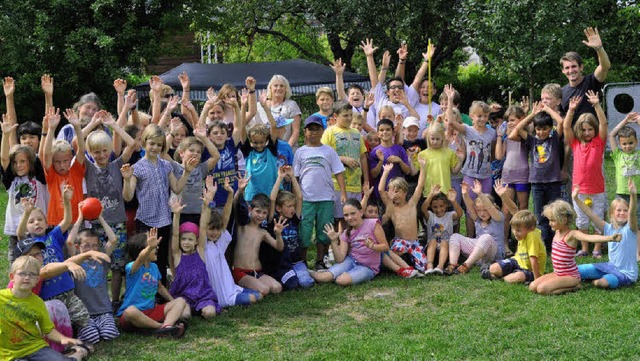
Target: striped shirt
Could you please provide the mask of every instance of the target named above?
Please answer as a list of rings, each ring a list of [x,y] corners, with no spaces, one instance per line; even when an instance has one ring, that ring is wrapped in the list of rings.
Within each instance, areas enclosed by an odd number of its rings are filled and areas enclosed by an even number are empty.
[[[160,228],[171,224],[171,212],[168,204],[170,195],[169,188],[169,173],[173,171],[169,162],[158,157],[157,161],[154,165],[147,158],[143,158],[134,165],[134,175],[137,179],[136,190],[136,196],[139,202],[139,206],[136,213],[136,219],[151,227],[155,227]]]
[[[552,246],[551,257],[554,273],[558,276],[571,276],[580,279],[580,276],[575,259],[576,248],[568,245],[565,241],[566,235],[559,240],[553,239]]]

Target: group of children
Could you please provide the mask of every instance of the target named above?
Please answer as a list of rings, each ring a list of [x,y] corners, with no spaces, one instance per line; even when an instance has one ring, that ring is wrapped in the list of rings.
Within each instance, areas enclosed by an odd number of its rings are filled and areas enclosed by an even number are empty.
[[[390,57],[387,51],[379,74],[372,56],[377,49],[369,39],[362,43],[373,88],[368,95],[355,84],[344,90],[341,61],[334,63],[338,101],[334,102],[332,89],[321,88],[316,95],[319,111],[301,122],[299,107],[289,98],[291,90],[284,76],[274,76],[267,91],[256,93],[254,78],[248,77],[242,93],[227,85],[216,94],[212,90],[200,116],[190,101],[189,75],[181,73],[182,99],[173,96],[173,90],[156,77],[150,78],[152,109],[150,116],[137,110],[137,96],[121,79],[113,82],[118,96],[118,120],[102,109],[96,96],[86,96],[63,114],[69,123],[54,141],[62,116],[52,105],[53,78],[42,76],[46,102],[43,123],[25,122],[19,125],[13,104],[14,80],[3,79],[8,112],[3,116],[0,155],[3,182],[9,193],[4,232],[9,239],[11,289],[2,291],[0,298],[11,309],[0,317],[0,326],[13,336],[0,339],[2,357],[17,358],[35,354],[54,360],[59,350],[78,360],[92,352],[92,344],[117,337],[120,331],[150,331],[158,336],[182,337],[193,314],[209,319],[228,306],[253,304],[269,294],[327,281],[347,286],[373,279],[383,266],[402,277],[463,274],[479,264],[482,278],[527,284],[530,290],[545,295],[577,290],[582,279],[594,279],[594,285],[605,288],[624,287],[637,281],[637,181],[640,167],[636,132],[627,124],[637,122],[640,116],[632,112],[607,136],[607,123],[596,93],[585,94],[597,116],[585,112],[574,123],[573,114],[581,99],[573,98],[565,117],[560,116],[561,87],[553,83],[542,88],[543,101],[528,108],[511,104],[505,111],[481,101],[472,102],[468,117],[459,111],[460,95],[451,85],[445,86],[438,105],[429,98],[436,85],[423,79],[433,48],[426,49],[425,60],[411,86],[402,77],[407,48],[400,48],[399,72],[383,86]],[[603,221],[607,203],[602,172],[605,141],[613,150],[618,196],[609,207],[610,224]],[[610,262],[576,266],[575,256],[587,254],[588,242],[608,243]],[[84,198],[99,198],[103,210],[95,220],[84,216]],[[572,169],[572,205],[560,198],[566,181],[561,170]],[[309,271],[307,251],[313,240],[316,248],[315,265]],[[565,146],[573,155],[572,167],[565,162]],[[515,255],[509,248],[510,233],[517,244]],[[548,254],[554,271],[545,275]],[[589,219],[599,234],[588,235]],[[467,234],[459,233],[464,213]],[[534,212],[529,211],[529,193],[533,194]],[[301,127],[305,144],[297,147]],[[600,258],[601,248],[594,249],[593,257]],[[120,296],[124,277],[126,286],[122,301]]]

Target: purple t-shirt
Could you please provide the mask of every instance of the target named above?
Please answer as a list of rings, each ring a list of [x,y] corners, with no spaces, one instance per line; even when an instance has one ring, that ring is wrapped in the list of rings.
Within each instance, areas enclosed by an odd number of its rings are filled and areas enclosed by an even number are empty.
[[[405,164],[409,165],[408,157],[406,151],[402,146],[395,144],[390,147],[386,147],[382,145],[376,147],[369,153],[369,166],[371,170],[378,165],[379,161],[376,155],[376,151],[379,149],[383,151],[385,164],[389,157],[394,155],[400,157]],[[391,179],[398,177],[405,177],[405,175],[398,164],[395,164],[388,176],[386,186]],[[382,174],[382,170],[376,178],[371,177],[371,186],[373,186],[373,194],[375,198],[379,198],[378,186]]]
[[[517,141],[506,139],[504,143],[506,150],[506,157],[502,172],[502,182],[510,184],[524,184],[528,183],[529,179],[528,148],[524,141]]]
[[[350,256],[357,262],[372,269],[376,275],[379,273],[381,260],[380,253],[369,248],[365,245],[365,241],[369,238],[373,240],[374,244],[378,244],[379,242],[375,236],[374,230],[379,221],[378,219],[363,219],[363,223],[359,228],[351,230],[349,238],[347,236],[346,231],[341,234],[340,239],[349,243],[350,246],[348,254]]]

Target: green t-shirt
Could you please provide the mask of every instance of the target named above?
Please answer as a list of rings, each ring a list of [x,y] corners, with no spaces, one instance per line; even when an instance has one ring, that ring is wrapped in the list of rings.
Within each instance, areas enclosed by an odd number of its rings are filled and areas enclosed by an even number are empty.
[[[628,182],[627,178],[631,176],[637,189],[640,187],[640,150],[637,150],[630,154],[624,153],[619,149],[614,150],[611,155],[614,164],[616,185],[616,193],[629,195]]]
[[[43,300],[33,293],[29,296],[25,298],[18,298],[14,296],[10,289],[0,290],[0,303],[2,310],[0,313],[0,360],[11,360],[24,357],[33,353],[48,345],[44,340],[42,335],[50,333],[54,326],[50,318]]]

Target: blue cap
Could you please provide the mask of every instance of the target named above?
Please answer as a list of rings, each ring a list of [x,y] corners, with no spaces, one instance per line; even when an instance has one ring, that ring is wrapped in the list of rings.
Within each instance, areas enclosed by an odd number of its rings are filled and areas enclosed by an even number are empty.
[[[309,125],[313,124],[315,124],[319,125],[324,128],[323,122],[321,117],[317,115],[312,115],[305,119],[304,126],[306,129]]]
[[[32,247],[36,245],[40,247],[42,250],[46,249],[46,245],[44,242],[29,237],[22,240],[19,240],[15,248],[15,256],[18,257],[24,255],[29,252]]]

